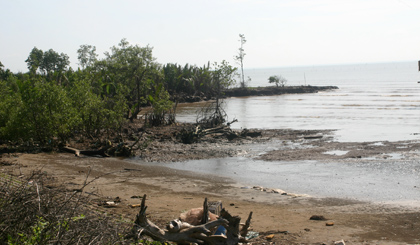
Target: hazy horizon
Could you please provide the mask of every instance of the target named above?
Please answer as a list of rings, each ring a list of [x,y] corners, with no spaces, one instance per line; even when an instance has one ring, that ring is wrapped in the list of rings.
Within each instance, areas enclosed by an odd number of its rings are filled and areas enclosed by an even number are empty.
[[[416,35],[420,29],[418,14],[420,10],[420,1],[412,0],[321,0],[317,1],[305,0],[225,0],[203,1],[184,0],[174,1],[165,0],[147,1],[120,0],[63,1],[45,0],[36,1],[24,0],[0,1],[0,7],[3,11],[0,17],[0,27],[2,31],[0,42],[0,60],[4,66],[14,72],[27,72],[25,61],[33,47],[46,51],[52,49],[59,53],[65,53],[70,57],[71,67],[78,69],[77,50],[83,44],[96,46],[100,58],[104,58],[103,53],[119,43],[125,37],[131,44],[143,46],[150,45],[158,62],[164,64],[169,63],[188,64],[201,66],[209,62],[221,62],[223,59],[236,66],[234,59],[240,45],[239,34],[244,34],[247,41],[244,46],[245,53],[244,66],[251,69],[275,67],[311,66],[324,65],[413,61],[420,59],[420,35]]]

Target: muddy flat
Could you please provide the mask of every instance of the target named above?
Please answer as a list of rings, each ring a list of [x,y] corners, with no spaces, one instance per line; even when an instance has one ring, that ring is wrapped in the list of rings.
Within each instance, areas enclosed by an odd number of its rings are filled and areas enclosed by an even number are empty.
[[[308,131],[266,130],[257,138],[246,137],[235,141],[229,141],[225,139],[209,138],[199,143],[189,145],[168,141],[157,141],[150,144],[136,161],[126,159],[94,157],[76,157],[70,153],[2,154],[2,162],[13,163],[1,165],[2,172],[17,176],[28,176],[33,170],[42,170],[54,177],[57,184],[64,184],[69,190],[78,188],[87,180],[96,179],[83,190],[92,198],[91,205],[99,209],[104,207],[94,206],[101,200],[112,200],[118,196],[122,201],[115,208],[103,210],[109,214],[130,221],[134,220],[138,209],[129,207],[141,202],[140,196],[147,195],[148,215],[150,220],[161,226],[178,217],[182,211],[201,206],[205,197],[212,201],[221,201],[223,205],[231,214],[240,216],[244,222],[250,211],[254,212],[251,227],[261,235],[253,241],[258,244],[272,242],[279,244],[332,244],[336,241],[344,240],[348,244],[414,244],[420,242],[420,209],[414,205],[393,205],[349,199],[308,196],[301,193],[286,194],[276,193],[271,190],[257,187],[245,188],[232,178],[176,169],[149,163],[154,161],[171,162],[237,156],[260,159],[266,161],[289,161],[353,159],[373,158],[379,161],[396,153],[407,156],[417,157],[419,146],[419,142],[350,143],[342,143],[334,142],[325,131]],[[255,146],[263,142],[271,142],[272,148],[261,149]],[[326,217],[324,221],[309,219],[314,215]],[[281,145],[294,145],[299,147],[280,148]],[[267,240],[266,236],[274,234],[273,239]],[[312,135],[324,135],[320,137],[306,137]],[[137,161],[150,162],[141,165]]]

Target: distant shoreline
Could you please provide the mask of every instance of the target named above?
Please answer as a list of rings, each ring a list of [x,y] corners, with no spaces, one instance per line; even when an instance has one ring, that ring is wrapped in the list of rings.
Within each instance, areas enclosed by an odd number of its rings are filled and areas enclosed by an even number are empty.
[[[320,91],[326,91],[336,89],[340,89],[336,86],[314,86],[308,85],[304,86],[303,85],[299,86],[290,86],[278,87],[274,86],[262,87],[235,88],[227,89],[223,91],[223,97],[237,97],[260,96],[266,96],[286,94],[316,93]],[[206,101],[214,99],[215,98],[208,98],[201,96],[186,96],[182,97],[178,96],[179,97],[171,99],[176,100],[180,103],[190,103]]]
[[[235,88],[229,89],[224,91],[224,95],[227,97],[236,97],[257,96],[265,96],[276,95],[287,94],[310,93],[316,93],[320,91],[325,91],[329,90],[338,89],[338,86],[314,86],[309,85],[305,86],[289,86],[279,87],[273,86],[265,87],[243,88]]]

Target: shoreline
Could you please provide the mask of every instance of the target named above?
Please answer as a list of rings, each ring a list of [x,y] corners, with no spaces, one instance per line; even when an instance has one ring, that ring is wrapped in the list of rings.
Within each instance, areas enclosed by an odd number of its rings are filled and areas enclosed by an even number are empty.
[[[407,175],[393,168],[392,165],[400,166],[401,164],[415,168],[416,164],[420,158],[411,152],[403,152],[400,160],[386,159],[344,159],[336,160],[332,159],[304,161],[295,160],[291,161],[267,161],[251,159],[244,156],[212,159],[192,160],[185,162],[157,163],[149,163],[133,160],[128,161],[140,166],[153,166],[165,167],[177,171],[186,172],[192,175],[207,175],[217,178],[225,178],[234,181],[236,188],[265,192],[267,196],[285,195],[290,197],[333,198],[359,202],[366,202],[381,205],[389,205],[410,208],[420,208],[420,199],[415,198],[420,188],[414,184],[416,177]],[[392,172],[392,180],[389,175],[384,174],[383,171]],[[372,173],[363,174],[363,171],[371,169]],[[381,169],[374,170],[381,165]]]
[[[263,96],[269,96],[287,94],[298,94],[313,93],[317,93],[321,91],[327,91],[331,90],[340,89],[336,86],[315,86],[309,85],[291,86],[285,85],[287,86],[274,86],[254,87],[238,88],[240,87],[230,88],[223,91],[223,98],[236,97]],[[172,97],[174,101],[176,100],[180,103],[194,103],[212,100],[215,98],[209,98],[201,96],[181,96],[177,95]]]
[[[269,96],[273,95],[292,94],[316,93],[320,91],[325,91],[339,89],[337,86],[320,86],[303,85],[299,86],[268,86],[264,87],[242,88],[232,88],[224,91],[225,97],[238,97],[259,96]]]
[[[204,138],[202,142],[190,146],[170,141],[155,142],[147,147],[142,159],[149,162],[144,166],[116,158],[76,157],[70,153],[2,154],[2,161],[10,160],[13,164],[9,166],[3,165],[2,172],[16,176],[28,176],[31,171],[42,169],[55,179],[56,184],[61,183],[70,190],[78,187],[87,179],[99,178],[90,184],[85,191],[92,199],[91,205],[95,208],[121,219],[132,221],[139,210],[127,206],[140,203],[138,199],[132,197],[147,194],[148,210],[150,220],[162,227],[171,220],[177,218],[182,211],[201,206],[205,196],[211,201],[222,201],[224,208],[234,215],[239,215],[244,220],[250,211],[254,212],[251,227],[261,235],[253,244],[268,243],[264,235],[275,234],[271,242],[282,244],[330,244],[342,240],[350,244],[380,243],[385,244],[419,243],[420,225],[420,210],[416,208],[336,198],[324,198],[284,195],[249,189],[242,189],[241,184],[228,178],[206,174],[200,174],[156,166],[150,161],[165,160],[169,164],[175,159],[182,161],[233,155],[231,156],[259,157],[269,161],[275,159],[282,161],[294,160],[299,161],[314,159],[322,159],[326,161],[340,159],[353,159],[357,161],[358,157],[384,156],[386,152],[409,151],[420,148],[418,143],[414,143],[408,148],[399,148],[403,142],[388,142],[382,145],[373,145],[369,142],[349,143],[331,142],[327,131],[263,130],[261,137],[254,138],[248,137],[234,141],[212,137]],[[278,144],[285,142],[294,142],[305,147],[267,151],[265,155],[257,156],[260,151],[257,145],[264,142]],[[117,208],[109,209],[97,206],[98,200],[111,200],[118,196],[122,201]],[[354,150],[344,155],[327,155],[322,153],[331,149],[342,149],[346,147]],[[335,225],[326,227],[326,221],[316,221],[308,219],[314,215],[322,215]],[[324,136],[319,139],[306,139],[304,138],[318,132]],[[158,129],[159,134],[165,135],[164,130]]]

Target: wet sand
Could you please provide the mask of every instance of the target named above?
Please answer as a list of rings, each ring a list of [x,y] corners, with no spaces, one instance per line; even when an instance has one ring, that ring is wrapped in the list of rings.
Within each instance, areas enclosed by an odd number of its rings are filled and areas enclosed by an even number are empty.
[[[2,172],[20,176],[28,176],[31,171],[42,169],[56,179],[57,184],[62,183],[70,189],[77,188],[86,180],[98,178],[85,188],[86,194],[91,196],[93,205],[99,200],[110,200],[118,196],[122,201],[117,208],[103,210],[109,214],[129,220],[134,220],[137,209],[132,209],[127,205],[140,203],[140,199],[131,197],[147,194],[148,216],[150,220],[162,226],[171,220],[177,218],[182,211],[201,206],[205,196],[212,200],[220,200],[228,211],[234,215],[239,215],[244,221],[251,210],[254,214],[251,227],[262,235],[255,240],[255,244],[267,243],[265,235],[276,234],[271,242],[278,244],[330,244],[343,239],[348,244],[412,244],[420,242],[420,209],[406,206],[378,204],[348,199],[307,197],[303,195],[283,195],[251,189],[245,189],[232,179],[205,174],[176,170],[160,166],[140,165],[121,159],[109,158],[76,157],[71,154],[57,153],[55,154],[36,154],[2,155],[3,160],[7,159],[15,164],[8,166],[1,166]],[[328,221],[309,220],[312,215],[323,215]],[[296,149],[294,156],[307,154],[303,148],[301,153]],[[243,142],[238,145],[241,153],[244,148]],[[326,226],[326,222],[333,222],[334,226]],[[333,157],[326,155],[326,159]]]
[[[164,166],[180,171],[192,171],[203,174],[222,176],[239,182],[242,188],[249,188],[255,186],[261,186],[267,188],[281,189],[288,193],[297,193],[317,197],[324,197],[350,199],[383,204],[393,204],[410,206],[420,208],[420,150],[415,152],[405,153],[384,154],[383,158],[337,159],[290,161],[266,161],[243,157],[237,157],[196,160],[184,162],[160,163],[159,166]],[[139,161],[138,165],[145,165]]]

